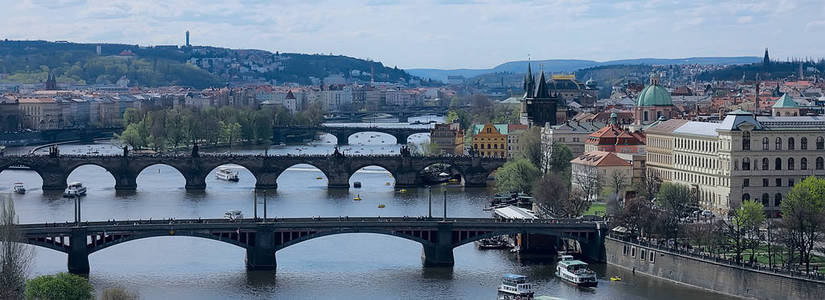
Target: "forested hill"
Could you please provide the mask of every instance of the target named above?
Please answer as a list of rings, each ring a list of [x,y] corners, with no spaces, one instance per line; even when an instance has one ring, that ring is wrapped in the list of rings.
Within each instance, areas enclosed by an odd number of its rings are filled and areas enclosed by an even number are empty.
[[[126,76],[130,86],[150,86],[180,85],[201,88],[223,86],[231,82],[276,80],[277,83],[290,82],[309,84],[331,76],[353,80],[368,81],[372,79],[385,82],[408,82],[412,77],[403,70],[386,67],[381,63],[343,56],[284,53],[273,53],[266,51],[197,46],[190,47],[166,46],[145,47],[136,45],[116,44],[90,44],[63,42],[33,41],[0,41],[0,82],[39,83],[46,80],[50,72],[56,75],[59,84],[111,84]],[[97,54],[97,45],[102,53]]]
[[[757,77],[762,80],[771,80],[795,78],[798,76],[801,63],[804,76],[825,73],[825,60],[818,61],[790,62],[773,61],[766,66],[762,63],[757,63],[742,65],[733,65],[722,69],[700,73],[697,77],[698,80],[708,81],[715,80],[729,80],[729,81],[745,79],[746,80],[755,80]]]

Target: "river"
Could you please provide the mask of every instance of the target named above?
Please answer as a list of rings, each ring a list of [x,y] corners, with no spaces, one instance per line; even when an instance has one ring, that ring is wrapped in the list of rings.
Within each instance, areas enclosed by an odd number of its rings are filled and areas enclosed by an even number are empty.
[[[564,299],[727,299],[724,296],[640,275],[602,264],[592,265],[599,275],[599,287],[595,289],[580,289],[559,281],[552,275],[555,263],[551,258],[522,257],[504,250],[477,250],[472,243],[455,249],[455,266],[451,268],[422,268],[419,243],[388,236],[364,233],[327,236],[300,243],[277,252],[278,271],[246,271],[244,262],[245,249],[221,242],[189,237],[160,237],[131,241],[90,254],[90,280],[98,292],[110,286],[119,285],[137,291],[143,299],[169,298],[180,299],[255,299],[272,298],[297,299],[495,299],[501,274],[517,273],[531,276],[538,295],[547,295]],[[240,182],[234,183],[217,180],[212,174],[208,178],[206,191],[190,193],[184,189],[185,180],[175,169],[164,165],[150,166],[139,175],[137,192],[121,193],[114,191],[114,178],[100,167],[88,165],[75,169],[67,181],[83,181],[90,191],[82,200],[82,220],[190,218],[220,218],[227,209],[241,209],[247,217],[252,215],[254,178],[246,169],[238,167]],[[327,190],[324,174],[308,165],[299,165],[287,170],[278,180],[278,190],[267,194],[269,215],[280,217],[334,216],[418,216],[427,214],[427,189],[421,188],[399,192],[392,187],[393,179],[383,169],[371,167],[356,173],[351,180],[364,183],[361,189]],[[40,189],[41,180],[35,172],[22,170],[7,170],[0,173],[0,193],[9,193],[12,183],[22,181],[30,191],[24,195],[12,194],[21,223],[73,221],[73,202],[60,197],[60,193],[43,193]],[[442,191],[447,190],[448,216],[485,217],[490,214],[481,210],[492,191],[488,188],[464,188],[460,186],[433,187],[435,216],[442,215]],[[390,145],[394,137],[373,133],[366,133],[351,137],[349,146],[365,154],[397,152],[399,145]],[[38,247],[30,276],[66,272],[66,254]],[[334,147],[327,136],[308,145],[272,146],[267,151],[270,155],[286,153],[330,153]],[[96,150],[102,153],[117,152],[117,147],[104,143],[90,145],[60,145],[61,153],[83,153]],[[216,149],[203,151],[243,153],[261,153],[264,149],[251,147],[240,149]],[[610,281],[607,277],[620,275],[624,281]],[[427,136],[417,136],[410,141],[424,141]],[[353,201],[354,195],[360,195],[363,201]]]

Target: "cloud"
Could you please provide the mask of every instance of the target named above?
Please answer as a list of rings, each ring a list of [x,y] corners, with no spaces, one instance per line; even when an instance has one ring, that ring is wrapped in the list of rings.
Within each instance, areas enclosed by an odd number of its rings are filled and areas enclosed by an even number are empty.
[[[819,53],[796,53],[825,47],[825,39],[809,39],[810,33],[825,31],[821,0],[719,0],[661,1],[623,0],[619,2],[578,0],[320,0],[226,0],[220,1],[174,0],[22,0],[7,4],[0,12],[0,38],[62,40],[150,45],[183,43],[183,31],[191,30],[193,44],[287,52],[332,53],[371,58],[402,67],[476,68],[493,66],[509,60],[522,59],[530,52],[535,59],[574,58],[602,60],[641,57],[684,57],[702,55],[759,55],[766,44],[779,56],[815,56]]]

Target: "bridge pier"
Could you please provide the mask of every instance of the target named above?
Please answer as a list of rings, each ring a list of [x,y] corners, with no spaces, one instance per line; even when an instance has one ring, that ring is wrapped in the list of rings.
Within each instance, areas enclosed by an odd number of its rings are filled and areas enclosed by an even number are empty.
[[[419,186],[418,176],[418,172],[402,172],[395,175],[395,188],[408,188],[415,187]]]
[[[407,144],[407,139],[408,141],[409,135],[407,134],[394,134],[396,135],[392,135],[396,138],[398,144],[405,145]]]
[[[344,189],[344,188],[348,189],[350,187],[349,184],[349,175],[345,175],[335,174],[330,172],[330,173],[325,174],[327,175],[328,183],[328,188],[339,188]]]
[[[115,190],[120,191],[132,191],[136,190],[137,186],[136,181],[136,177],[127,175],[116,176]]]
[[[334,134],[336,138],[337,142],[337,145],[347,145],[349,144],[348,141],[350,134],[349,132],[344,132],[342,133],[338,133]]]
[[[278,188],[277,179],[280,173],[268,172],[254,172],[253,170],[253,174],[256,178],[256,182],[255,189],[267,189],[274,190]]]
[[[454,264],[454,258],[452,240],[452,230],[453,224],[451,223],[443,222],[438,224],[438,229],[435,243],[431,245],[423,245],[423,252],[422,257],[424,267],[452,267]]]
[[[61,191],[66,189],[67,185],[66,180],[67,180],[64,176],[48,175],[41,175],[43,181],[42,190],[49,190],[54,191],[59,190]],[[37,173],[44,174],[39,172]]]
[[[254,246],[247,248],[246,261],[246,266],[248,270],[276,270],[277,265],[274,244],[275,246],[274,232],[270,229],[259,228],[256,232],[255,237]]]
[[[200,174],[196,175],[192,174],[192,175],[185,176],[186,181],[185,188],[187,190],[205,190],[206,188],[206,184],[205,179],[206,175],[201,176]]]
[[[67,266],[70,273],[77,274],[88,274],[90,271],[88,256],[89,254],[87,246],[87,233],[85,228],[73,228],[71,232]]]

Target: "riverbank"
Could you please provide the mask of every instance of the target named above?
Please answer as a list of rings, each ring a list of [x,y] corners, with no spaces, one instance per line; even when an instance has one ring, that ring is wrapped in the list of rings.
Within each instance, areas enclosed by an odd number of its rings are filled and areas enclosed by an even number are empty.
[[[611,237],[607,237],[605,241],[605,247],[608,264],[631,270],[636,274],[641,274],[711,291],[730,296],[757,299],[825,299],[825,280],[782,273],[772,270],[750,268],[745,266],[732,264],[728,262],[663,248],[651,245],[644,245]]]

